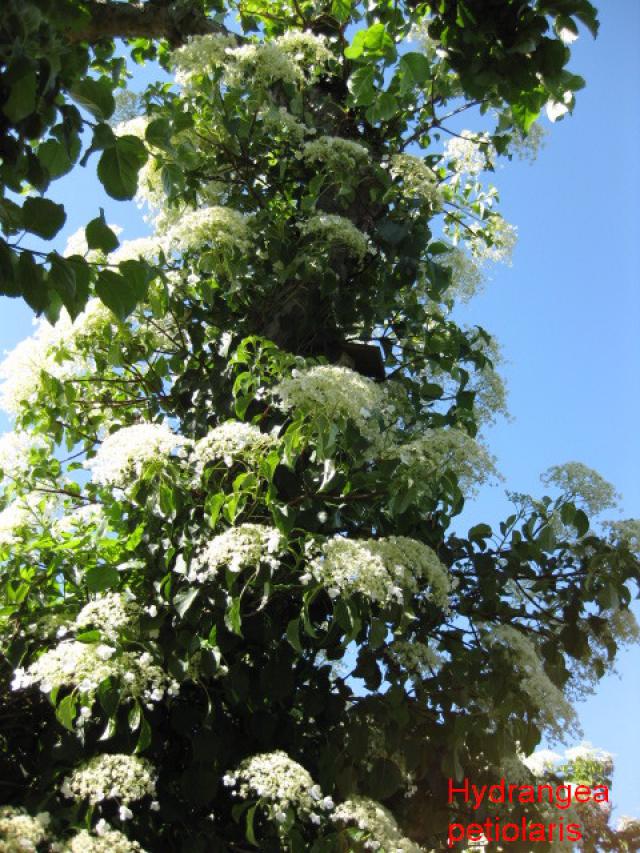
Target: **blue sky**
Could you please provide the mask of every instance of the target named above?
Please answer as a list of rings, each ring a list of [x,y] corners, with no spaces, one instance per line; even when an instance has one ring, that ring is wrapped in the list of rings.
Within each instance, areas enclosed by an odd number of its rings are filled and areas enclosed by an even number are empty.
[[[503,345],[513,422],[498,424],[488,436],[509,489],[536,494],[542,491],[538,476],[551,465],[577,459],[596,469],[623,494],[623,517],[640,517],[640,446],[636,437],[640,408],[637,373],[640,362],[640,221],[636,202],[640,186],[640,110],[637,91],[640,80],[640,3],[636,0],[600,0],[602,30],[596,42],[584,33],[574,46],[573,70],[587,78],[587,88],[579,94],[574,116],[547,127],[546,143],[533,166],[516,160],[498,171],[495,181],[501,191],[501,213],[520,230],[512,267],[496,268],[488,288],[461,315],[466,322],[483,324]],[[614,787],[615,814],[640,814],[640,739],[637,722],[640,699],[640,649],[635,648],[620,655],[618,675],[605,678],[595,695],[579,707],[585,738],[616,756]],[[79,169],[56,184],[56,197],[65,203],[69,215],[64,238],[94,217],[103,206],[109,222],[122,225],[128,238],[147,232],[134,203],[117,203],[105,197],[93,175],[94,162],[85,170]],[[0,298],[0,349],[9,349],[31,332],[32,312],[20,301]],[[495,522],[509,510],[501,488],[486,489],[466,512],[463,520]],[[9,425],[0,415],[0,430]]]

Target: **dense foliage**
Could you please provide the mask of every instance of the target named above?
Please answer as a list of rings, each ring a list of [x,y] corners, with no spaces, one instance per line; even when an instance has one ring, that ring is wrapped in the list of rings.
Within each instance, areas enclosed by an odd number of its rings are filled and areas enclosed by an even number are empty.
[[[583,750],[561,757],[533,752],[544,736],[565,736],[576,728],[572,700],[609,671],[619,646],[637,637],[629,603],[638,572],[638,526],[632,520],[598,528],[592,518],[616,503],[614,489],[578,462],[548,471],[549,498],[514,495],[514,513],[495,529],[479,523],[464,536],[451,529],[467,495],[496,472],[479,430],[505,408],[495,343],[484,329],[459,327],[451,311],[481,284],[483,265],[507,258],[515,233],[496,210],[497,192],[485,179],[500,157],[536,147],[535,119],[543,106],[554,119],[569,111],[581,81],[565,69],[578,18],[595,27],[592,8],[583,2],[414,3],[239,2],[242,35],[217,30],[160,53],[177,83],[149,87],[142,115],[104,130],[111,106],[99,117],[108,152],[142,151],[129,172],[155,228],[151,237],[122,243],[101,216],[69,242],[64,269],[90,269],[99,299],[65,300],[56,325],[45,322],[0,365],[2,402],[16,428],[0,440],[3,682],[0,704],[1,847],[79,851],[392,850],[442,849],[461,804],[447,805],[447,779],[469,777],[481,784],[547,778],[607,784],[611,771],[609,756]],[[588,849],[635,849],[636,823],[614,834],[602,810],[576,809]],[[154,43],[136,43],[138,55],[154,53]],[[13,270],[25,252],[13,245]],[[466,110],[474,131],[458,126]]]

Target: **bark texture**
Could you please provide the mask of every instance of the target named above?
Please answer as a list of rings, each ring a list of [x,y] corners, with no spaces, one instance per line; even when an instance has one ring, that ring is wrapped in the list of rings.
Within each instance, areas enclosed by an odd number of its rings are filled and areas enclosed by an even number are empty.
[[[140,38],[165,39],[174,47],[180,46],[191,36],[219,32],[226,32],[225,28],[213,22],[203,11],[202,4],[196,1],[188,3],[177,0],[153,0],[143,3],[125,3],[96,0],[85,0],[83,6],[90,18],[86,26],[68,33],[68,37],[71,42],[84,42],[95,43],[105,39],[121,38],[126,39]]]

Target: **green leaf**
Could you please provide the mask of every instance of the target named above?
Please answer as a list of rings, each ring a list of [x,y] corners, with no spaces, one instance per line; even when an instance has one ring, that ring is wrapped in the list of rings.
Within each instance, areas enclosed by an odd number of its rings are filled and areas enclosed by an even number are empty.
[[[186,613],[192,605],[197,597],[200,591],[198,587],[194,587],[178,593],[176,595],[173,602],[176,610],[181,619]]]
[[[259,846],[255,836],[254,823],[254,818],[257,806],[257,804],[254,804],[246,811],[245,833],[247,841],[254,846]]]
[[[574,516],[572,523],[576,530],[579,537],[586,535],[589,529],[589,521],[588,517],[584,511],[580,509],[577,509]]]
[[[138,741],[136,744],[136,748],[133,750],[137,755],[149,748],[151,744],[151,727],[147,721],[148,720],[143,714],[140,718],[140,733],[138,736]]]
[[[86,631],[76,634],[76,640],[80,642],[91,644],[98,643],[101,639],[101,635],[100,631],[96,630],[89,630],[91,631]]]
[[[95,290],[101,300],[120,320],[124,320],[130,314],[145,295],[148,284],[148,279],[143,288],[140,284],[140,278],[136,275],[126,276],[111,270],[101,270],[96,281]],[[124,272],[129,268],[125,265],[133,264],[137,266],[138,262],[132,261],[122,262],[120,269]]]
[[[76,280],[75,271],[73,265],[66,259],[54,252],[48,255],[50,266],[47,277],[48,284],[56,291],[65,307],[69,310],[70,313],[74,313],[76,301]]]
[[[128,723],[130,731],[133,732],[137,731],[140,727],[142,719],[142,709],[140,703],[136,700],[128,715]]]
[[[99,121],[105,121],[110,118],[115,109],[115,101],[112,89],[112,85],[108,78],[104,77],[97,79],[85,77],[75,86],[69,92],[72,99]]]
[[[380,647],[386,638],[388,630],[386,623],[380,619],[373,619],[370,626],[368,643],[369,647],[374,650]]]
[[[242,623],[240,607],[241,609],[241,601],[239,597],[231,599],[231,603],[226,612],[224,621],[227,628],[232,632],[242,637],[241,625]]]
[[[137,189],[138,172],[147,160],[147,152],[141,140],[131,135],[127,135],[114,138],[113,145],[105,149],[100,158],[97,170],[99,178],[108,194],[118,200],[127,200],[133,197]]]
[[[65,728],[71,731],[74,731],[73,723],[76,715],[77,700],[77,696],[75,693],[71,693],[62,700],[57,707],[55,713],[58,720]]]
[[[430,79],[431,73],[431,65],[427,57],[423,54],[415,52],[410,52],[402,56],[399,63],[399,67],[402,73],[401,91],[405,92],[413,88],[421,88]]]
[[[545,551],[552,551],[556,544],[556,537],[551,525],[544,525],[540,531],[537,538],[537,543],[540,548]]]
[[[66,220],[64,205],[55,203],[48,199],[37,197],[31,197],[26,199],[23,205],[23,224],[27,230],[45,239],[51,239],[60,231]]]
[[[86,238],[89,249],[96,249],[108,253],[112,251],[118,247],[119,241],[115,233],[109,227],[106,222],[103,209],[101,207],[99,216],[89,222],[85,229]]]
[[[367,57],[376,58],[384,58],[392,61],[396,55],[395,45],[384,24],[376,23],[367,29],[358,31],[355,35],[352,44],[345,49],[344,54],[347,59],[359,59],[363,54]]]
[[[86,573],[85,577],[89,590],[93,592],[101,592],[117,586],[119,578],[119,573],[113,566],[105,565],[97,565],[91,567]]]
[[[56,178],[70,171],[73,164],[66,146],[60,142],[54,139],[49,139],[43,143],[38,147],[37,154],[39,161],[49,174],[50,178]]]
[[[16,124],[35,112],[37,103],[37,75],[28,62],[24,61],[10,68],[6,81],[9,86],[9,93],[7,99],[2,107],[2,111],[12,123]]]
[[[159,118],[150,122],[146,129],[145,138],[149,144],[159,148],[166,148],[170,145],[171,125],[167,118]]]
[[[342,23],[348,20],[350,16],[352,7],[352,0],[332,0],[331,12],[332,16]]]
[[[468,539],[479,541],[492,537],[492,529],[489,525],[482,523],[474,526],[468,531]]]
[[[120,701],[120,692],[112,678],[107,678],[100,683],[98,687],[97,694],[98,700],[106,715],[110,717],[115,713]]]
[[[397,100],[390,92],[382,92],[366,111],[366,117],[369,122],[373,124],[380,122],[386,121],[392,118],[396,115],[398,108]]]
[[[349,78],[348,83],[349,90],[359,106],[369,106],[376,98],[376,94],[375,82],[377,74],[375,67],[368,65],[356,68]]]
[[[42,266],[36,263],[31,253],[26,251],[21,253],[15,269],[18,286],[21,294],[33,310],[39,314],[46,308],[49,301],[49,292],[45,282],[45,272]]]
[[[288,641],[295,651],[302,656],[303,650],[300,639],[300,622],[299,618],[294,618],[288,624],[286,634]]]

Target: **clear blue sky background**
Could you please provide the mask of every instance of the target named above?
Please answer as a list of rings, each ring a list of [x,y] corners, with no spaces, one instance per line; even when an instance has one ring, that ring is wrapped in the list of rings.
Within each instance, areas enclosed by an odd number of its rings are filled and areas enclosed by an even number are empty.
[[[574,46],[573,70],[587,78],[587,88],[579,94],[575,116],[548,127],[546,145],[533,166],[515,160],[496,175],[505,217],[519,227],[519,239],[512,268],[496,269],[488,289],[463,312],[465,322],[484,324],[503,344],[513,423],[501,423],[490,433],[490,444],[511,490],[540,494],[539,474],[553,464],[576,459],[594,467],[623,494],[623,517],[640,517],[640,446],[636,438],[640,407],[638,371],[640,364],[640,218],[637,206],[640,195],[640,2],[636,0],[600,0],[602,31],[595,42],[585,33]],[[579,709],[586,739],[616,756],[614,786],[615,814],[640,815],[640,648],[621,654],[617,676],[609,676]],[[118,203],[106,198],[94,177],[95,162],[56,183],[56,196],[66,204],[69,216],[60,248],[68,235],[105,208],[108,222],[123,225],[128,239],[147,232],[134,203]],[[22,302],[0,298],[0,349],[9,349],[31,332],[32,313]],[[464,514],[464,520],[496,522],[509,510],[501,488],[486,489]],[[0,430],[10,426],[0,415]]]

